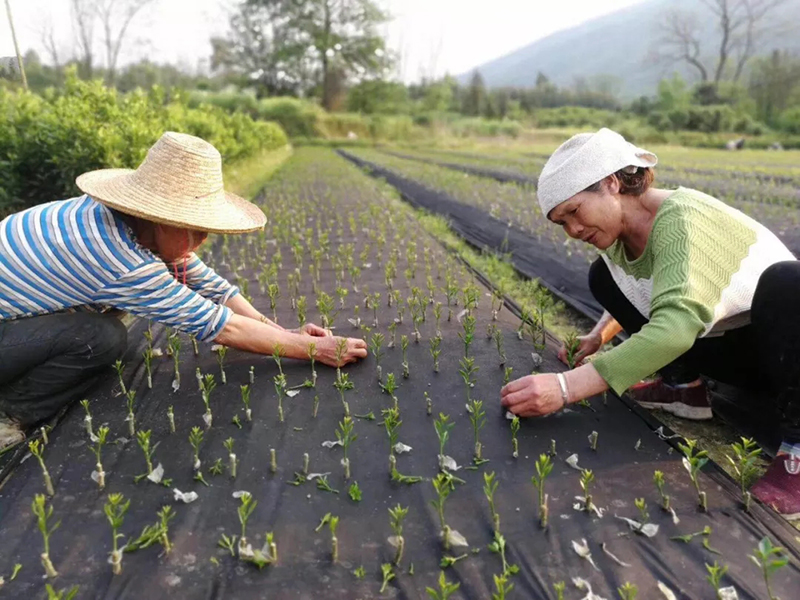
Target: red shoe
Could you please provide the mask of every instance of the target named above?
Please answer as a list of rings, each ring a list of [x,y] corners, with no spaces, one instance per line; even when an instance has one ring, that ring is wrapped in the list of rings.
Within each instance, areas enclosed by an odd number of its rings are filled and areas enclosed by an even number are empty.
[[[753,485],[750,491],[752,495],[765,505],[769,506],[788,520],[800,520],[800,457],[789,454],[783,454],[777,456],[772,462],[766,473]]]
[[[689,420],[707,420],[713,417],[707,386],[702,378],[685,385],[671,386],[663,382],[660,376],[653,380],[643,381],[630,387],[628,393],[634,400],[644,408],[661,410]]]

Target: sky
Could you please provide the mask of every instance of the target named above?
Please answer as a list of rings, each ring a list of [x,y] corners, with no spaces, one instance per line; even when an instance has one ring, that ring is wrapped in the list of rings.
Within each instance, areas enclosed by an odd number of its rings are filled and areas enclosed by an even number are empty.
[[[447,73],[457,75],[551,34],[642,1],[632,0],[378,0],[392,15],[391,21],[380,26],[389,46],[400,58],[396,76],[406,82],[416,81],[423,77],[438,77]],[[207,63],[211,52],[209,37],[226,34],[228,9],[237,0],[152,0],[132,24],[120,57],[122,64],[148,57],[155,62],[177,64],[186,69],[196,69]],[[72,55],[75,45],[70,13],[71,0],[9,0],[21,51],[33,48],[47,61],[42,41],[42,32],[50,28],[58,42],[61,61]],[[0,58],[15,54],[6,14],[3,9],[0,13]],[[98,29],[95,54],[102,58]]]

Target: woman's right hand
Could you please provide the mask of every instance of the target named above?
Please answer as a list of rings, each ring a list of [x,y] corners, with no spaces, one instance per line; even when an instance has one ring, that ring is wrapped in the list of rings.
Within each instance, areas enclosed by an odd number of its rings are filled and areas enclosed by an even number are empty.
[[[341,343],[342,337],[329,335],[324,337],[313,337],[313,342],[316,348],[315,360],[328,366],[335,367],[339,367],[356,361],[367,356],[367,344],[364,340],[355,338],[346,338],[347,342],[347,346],[342,355],[341,363],[337,361],[337,345]]]
[[[597,352],[602,345],[602,339],[600,334],[590,334],[578,337],[579,345],[575,357],[575,366],[578,366],[587,357]],[[557,356],[563,363],[568,365],[566,345],[562,345]]]

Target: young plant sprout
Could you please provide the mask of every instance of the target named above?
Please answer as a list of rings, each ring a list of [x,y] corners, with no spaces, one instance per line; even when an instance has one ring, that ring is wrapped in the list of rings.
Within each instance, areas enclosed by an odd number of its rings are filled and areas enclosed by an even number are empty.
[[[445,472],[441,472],[432,480],[432,484],[437,495],[437,499],[430,502],[436,508],[440,523],[441,533],[445,550],[450,550],[450,529],[445,520],[444,513],[444,508],[445,502],[454,488],[453,476]]]
[[[484,485],[483,490],[488,502],[492,518],[494,531],[498,532],[500,529],[500,516],[496,509],[494,502],[494,495],[497,489],[499,482],[495,480],[495,472],[483,473],[484,481]]]
[[[353,429],[354,423],[351,417],[345,416],[343,420],[339,424],[339,428],[336,432],[336,436],[343,449],[343,455],[342,464],[344,468],[345,476],[344,474],[345,480],[350,480],[350,462],[348,456],[348,450],[351,443],[357,439],[357,435],[353,434]]]
[[[590,513],[594,510],[594,506],[591,491],[591,485],[594,480],[594,475],[592,471],[588,469],[584,469],[581,471],[580,484],[584,494],[584,504],[586,512]]]
[[[130,389],[126,393],[126,399],[127,415],[125,420],[128,424],[128,431],[130,436],[133,437],[135,434],[135,425],[134,402],[136,394],[136,390]]]
[[[357,482],[358,481],[354,481],[348,489],[348,494],[351,499],[355,502],[360,502],[362,499],[362,492]]]
[[[433,600],[448,600],[460,587],[460,583],[451,583],[446,580],[444,571],[440,571],[440,575],[438,581],[438,589],[426,587],[426,591]]]
[[[482,407],[482,401],[472,399],[468,402],[466,406],[473,429],[474,435],[474,463],[481,464],[487,461],[482,458],[482,445],[479,439],[480,429],[486,424],[485,412]]]
[[[199,350],[197,340],[197,338],[195,334],[190,334],[190,341],[192,345],[193,351],[194,356],[199,356]]]
[[[198,390],[202,392],[203,388],[203,376],[199,367],[197,367],[195,371],[195,377],[198,384]]]
[[[248,422],[252,421],[252,412],[250,406],[250,393],[251,389],[250,384],[240,385],[242,403],[244,404],[245,410],[246,419]]]
[[[433,407],[432,404],[432,400],[429,396],[427,392],[424,392],[424,396],[426,401],[426,411],[427,415],[432,415],[432,411]]]
[[[390,543],[396,548],[396,552],[394,561],[394,565],[399,566],[403,556],[405,543],[402,535],[403,527],[403,521],[408,513],[408,507],[403,508],[399,503],[394,508],[389,508],[390,520],[390,526],[394,534],[393,538],[390,539]]]
[[[201,469],[201,462],[199,456],[199,449],[203,439],[204,435],[201,429],[195,426],[190,430],[189,440],[193,450],[193,470],[198,471]]]
[[[152,457],[159,442],[152,446],[150,442],[151,434],[151,430],[141,430],[137,432],[137,441],[144,454],[147,469],[145,473],[137,476],[134,478],[136,483],[149,476],[153,471]]]
[[[493,578],[496,590],[492,595],[492,600],[506,600],[506,595],[513,591],[514,587],[513,583],[509,583],[507,575],[503,573],[500,575],[493,574]]]
[[[768,595],[769,600],[779,600],[772,594],[770,583],[770,578],[774,572],[788,564],[789,560],[789,556],[782,547],[774,546],[768,536],[764,536],[759,543],[753,554],[748,556],[755,565],[761,569]]]
[[[206,410],[203,417],[207,430],[211,428],[213,417],[210,407],[210,398],[211,392],[215,389],[216,385],[213,374],[205,374],[202,379],[201,384],[201,396]]]
[[[277,462],[276,451],[273,447],[270,450],[270,471],[274,474],[277,470]]]
[[[241,532],[238,545],[238,550],[240,559],[252,551],[248,548],[246,533],[247,522],[256,507],[257,502],[249,492],[244,491],[239,495],[240,505],[237,509],[237,512],[241,527]]]
[[[540,525],[543,529],[547,527],[549,514],[548,503],[548,495],[545,491],[545,482],[553,468],[553,463],[551,457],[546,454],[541,454],[538,459],[535,465],[536,471],[536,475],[532,476],[531,480],[538,493],[538,497],[540,520]]]
[[[383,578],[382,585],[379,591],[382,594],[385,590],[388,584],[395,576],[393,572],[393,568],[391,563],[385,563],[381,565],[382,577]]]
[[[317,379],[317,373],[315,369],[316,347],[315,343],[310,343],[307,348],[307,355],[310,361],[311,367],[312,376],[308,387],[315,387]]]
[[[323,327],[327,329],[331,326],[333,317],[332,315],[334,308],[334,301],[328,294],[321,290],[317,295],[316,302],[317,309],[319,312]]]
[[[302,327],[305,325],[306,321],[307,301],[306,296],[299,296],[296,301],[295,306],[297,311],[297,315],[299,326]]]
[[[346,418],[350,418],[350,412],[349,405],[345,399],[345,391],[349,390],[354,388],[354,384],[349,378],[349,374],[338,371],[336,380],[334,382],[334,386],[339,392]]]
[[[382,382],[382,368],[380,364],[380,361],[383,355],[383,351],[382,347],[384,340],[383,334],[379,333],[374,333],[370,339],[370,350],[376,360],[376,370],[378,381]]]
[[[707,580],[712,586],[718,600],[724,600],[720,590],[722,586],[722,579],[728,570],[727,565],[720,566],[716,560],[713,565],[705,564],[706,569],[708,573]]]
[[[48,527],[48,521],[52,515],[53,511],[53,506],[45,506],[46,502],[46,497],[42,494],[36,494],[32,506],[32,511],[37,518],[38,526],[43,538],[44,551],[41,555],[41,561],[47,578],[53,578],[58,576],[49,556],[49,542],[51,534],[59,527],[60,522],[55,523],[52,527]]]
[[[463,331],[459,332],[458,335],[464,344],[464,355],[465,357],[469,356],[469,348],[474,338],[476,319],[472,315],[468,314],[463,317],[462,322]]]
[[[502,330],[498,329],[495,329],[493,335],[495,343],[498,353],[500,361],[499,365],[501,368],[505,366],[507,358],[505,353],[504,346]]]
[[[274,343],[273,349],[272,356],[277,366],[279,371],[279,375],[284,375],[282,368],[282,358],[285,354],[283,346],[279,343]]]
[[[94,444],[92,450],[96,458],[96,466],[95,473],[92,474],[101,490],[105,488],[105,474],[101,459],[102,446],[106,444],[109,428],[105,426],[101,426],[97,431],[97,434],[93,436]]]
[[[570,369],[574,369],[576,365],[576,358],[580,343],[577,335],[575,332],[571,332],[564,338],[564,343],[566,351],[568,365]]]
[[[253,385],[254,383],[254,366],[250,366],[249,371],[249,381],[250,385]]]
[[[270,283],[267,288],[267,292],[270,299],[270,307],[273,313],[273,321],[277,323],[277,319],[276,310],[277,300],[280,296],[280,289],[278,283]]]
[[[663,510],[669,512],[670,510],[670,496],[664,492],[665,481],[663,472],[657,469],[654,473],[653,480],[661,498],[661,506]]]
[[[179,365],[180,367],[180,360],[181,340],[178,334],[176,333],[168,338],[168,345],[173,361],[174,370],[173,391],[178,391],[181,383]]]
[[[410,374],[409,369],[409,365],[407,359],[407,350],[409,341],[407,336],[401,334],[402,365],[403,369],[403,377],[408,378]]]
[[[726,455],[734,470],[740,486],[746,511],[749,512],[752,498],[751,494],[747,489],[748,485],[758,473],[759,469],[757,465],[758,458],[762,451],[752,439],[742,437],[740,442],[731,444],[734,456]]]
[[[84,424],[86,431],[91,441],[95,436],[93,432],[92,425],[92,418],[91,413],[89,407],[89,403],[88,399],[84,399],[79,402],[85,411]]]
[[[41,445],[39,440],[33,440],[29,442],[29,449],[32,455],[35,456],[41,467],[43,474],[46,492],[51,497],[55,495],[54,489],[50,475],[43,458],[43,445]]]
[[[312,413],[312,417],[316,419],[318,411],[319,403],[319,396],[315,395],[313,400]]]
[[[273,377],[275,390],[278,398],[278,409],[279,419],[281,423],[284,422],[283,399],[286,392],[286,378],[284,374],[280,374]]]
[[[438,455],[440,469],[444,469],[445,461],[446,457],[445,452],[445,446],[450,437],[450,433],[455,426],[455,423],[449,420],[449,416],[443,413],[439,413],[439,418],[433,421],[439,442],[439,457]]]
[[[460,360],[461,367],[459,372],[465,384],[467,392],[467,400],[469,401],[471,397],[470,392],[475,384],[475,380],[474,376],[477,372],[480,369],[474,365],[476,359],[466,356]]]
[[[396,344],[396,331],[398,324],[395,320],[389,324],[388,329],[389,329],[390,337],[389,341],[387,344],[387,348],[394,348]]]
[[[377,328],[379,326],[377,313],[380,303],[381,296],[380,292],[375,292],[370,299],[370,304],[373,311],[373,327]]]
[[[510,426],[512,437],[512,455],[514,459],[518,458],[519,454],[517,435],[520,428],[520,421],[518,416],[514,416],[510,422]]]
[[[699,505],[702,511],[707,512],[707,497],[706,492],[701,490],[698,477],[700,470],[708,461],[708,452],[705,450],[697,450],[696,445],[696,441],[687,438],[685,444],[679,442],[678,447],[684,455],[683,461],[683,465],[689,474],[697,492]]]
[[[228,457],[229,471],[232,478],[236,478],[237,463],[237,459],[236,455],[233,451],[233,446],[234,442],[233,438],[230,437],[223,442],[225,447],[228,451]]]
[[[645,498],[636,498],[634,501],[635,507],[639,510],[640,514],[640,519],[643,524],[649,522],[650,516],[648,511],[646,502]]]
[[[338,562],[338,539],[336,536],[336,531],[338,527],[339,520],[339,516],[331,516],[328,522],[329,528],[331,535],[332,561],[334,563]]]
[[[434,337],[429,340],[430,348],[430,353],[433,360],[433,368],[434,372],[439,373],[439,358],[441,351],[441,347],[440,349],[442,338],[438,334]]]
[[[108,501],[104,506],[104,511],[111,526],[112,530],[112,551],[110,554],[110,561],[112,565],[113,574],[118,575],[122,573],[122,562],[123,548],[118,547],[118,539],[125,536],[118,532],[123,523],[124,517],[130,506],[130,500],[125,501],[124,496],[120,493],[108,494]]]
[[[168,533],[169,522],[176,516],[171,506],[163,506],[161,510],[156,513],[159,519],[156,523],[144,527],[141,534],[136,540],[130,541],[124,546],[124,551],[129,552],[149,547],[156,543],[161,543],[167,555],[172,548]]]
[[[513,371],[513,367],[504,367],[504,376],[503,381],[504,385],[509,383]]]
[[[493,552],[500,554],[501,556],[503,568],[503,575],[507,576],[515,574],[519,571],[519,567],[516,565],[509,565],[505,556],[506,544],[504,536],[496,529],[494,532],[494,541],[487,547]]]
[[[398,442],[398,431],[399,427],[402,423],[399,410],[397,407],[390,407],[381,411],[384,420],[383,421],[389,441],[390,447],[389,451],[390,457],[395,455],[395,447]]]
[[[223,345],[219,345],[216,351],[217,355],[217,360],[220,370],[220,376],[222,384],[227,384],[227,379],[226,374],[224,368],[224,361],[228,348]]]
[[[442,311],[442,303],[437,301],[434,306],[433,312],[435,321],[435,337],[441,338],[442,334],[440,328],[440,322]]]
[[[630,582],[627,582],[620,586],[617,590],[621,600],[636,600],[638,593],[638,587]]]
[[[597,431],[592,431],[588,438],[590,444],[590,448],[594,451],[597,451],[598,433]]]
[[[148,389],[152,389],[152,361],[155,355],[151,347],[147,347],[142,353],[146,373]]]
[[[554,590],[556,594],[557,600],[564,600],[564,596],[566,585],[564,581],[560,581],[553,584]]]
[[[113,366],[118,376],[120,387],[122,394],[126,394],[127,390],[124,382],[123,375],[125,367],[124,363],[119,359],[115,361]]]

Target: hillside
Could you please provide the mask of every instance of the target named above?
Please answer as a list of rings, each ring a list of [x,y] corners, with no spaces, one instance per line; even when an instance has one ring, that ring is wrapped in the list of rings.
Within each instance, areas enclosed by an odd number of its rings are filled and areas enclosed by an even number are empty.
[[[591,78],[600,75],[612,75],[621,79],[621,87],[617,93],[627,98],[654,92],[659,79],[676,71],[693,81],[696,76],[695,72],[682,65],[670,65],[652,59],[660,34],[660,25],[669,11],[675,9],[691,11],[705,24],[704,52],[708,54],[707,64],[719,44],[719,34],[714,29],[714,16],[696,0],[648,0],[642,3],[587,22],[573,28],[555,33],[504,56],[476,66],[489,87],[515,86],[525,87],[534,85],[538,73],[542,72],[552,81],[560,85],[570,85],[579,77]],[[788,0],[771,17],[769,25],[777,25],[764,51],[778,48],[800,53],[800,37],[796,26],[782,26],[800,22],[800,0]],[[467,83],[473,70],[458,76],[460,82]]]

